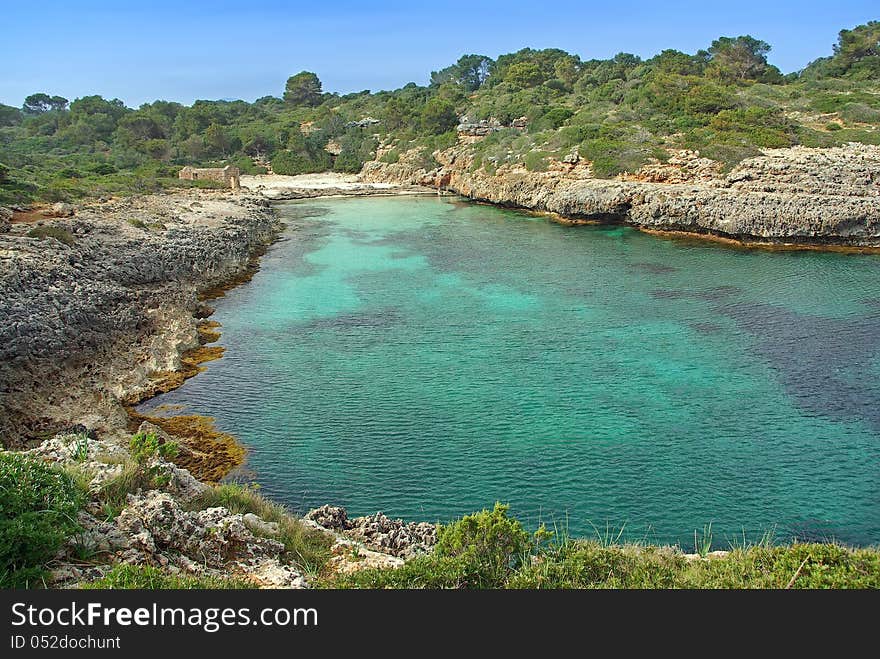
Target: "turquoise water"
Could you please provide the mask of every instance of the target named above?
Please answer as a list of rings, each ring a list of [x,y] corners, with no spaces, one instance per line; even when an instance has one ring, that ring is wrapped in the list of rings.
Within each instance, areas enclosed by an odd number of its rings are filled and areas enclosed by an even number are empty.
[[[563,227],[528,214],[431,197],[318,200],[285,203],[286,239],[271,248],[255,278],[216,302],[226,356],[183,386],[144,405],[177,404],[210,416],[250,447],[248,467],[268,495],[301,510],[330,502],[362,515],[378,511],[415,520],[446,520],[502,500],[531,525],[565,521],[576,536],[623,525],[625,538],[693,545],[693,532],[711,521],[716,544],[776,528],[778,537],[835,538],[854,544],[880,543],[880,257],[812,253],[768,253],[658,239],[624,227]]]

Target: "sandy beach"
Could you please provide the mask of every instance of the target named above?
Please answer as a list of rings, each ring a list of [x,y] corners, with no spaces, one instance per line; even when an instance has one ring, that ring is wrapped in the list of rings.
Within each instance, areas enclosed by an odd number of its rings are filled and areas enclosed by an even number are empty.
[[[301,198],[317,196],[388,194],[417,194],[434,193],[432,189],[416,186],[385,182],[363,182],[358,175],[329,172],[291,176],[274,174],[258,175],[242,175],[241,180],[242,187],[252,192],[257,193],[270,200]]]

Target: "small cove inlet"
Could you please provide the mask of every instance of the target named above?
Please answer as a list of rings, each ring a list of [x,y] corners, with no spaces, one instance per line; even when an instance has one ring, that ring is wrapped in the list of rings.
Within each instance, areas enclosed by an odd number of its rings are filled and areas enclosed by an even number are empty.
[[[144,403],[141,412],[172,405],[217,418],[218,427],[238,437],[250,450],[248,468],[268,496],[301,511],[327,502],[348,507],[351,514],[384,513],[415,520],[445,521],[502,500],[531,525],[561,523],[575,536],[594,536],[595,528],[624,527],[623,539],[691,545],[694,531],[711,522],[716,540],[755,539],[773,528],[779,538],[837,539],[851,544],[877,544],[880,533],[880,257],[811,252],[770,253],[664,240],[624,227],[564,227],[532,215],[440,197],[378,197],[287,202],[278,207],[289,229],[264,257],[257,276],[215,303],[226,355],[178,389]]]

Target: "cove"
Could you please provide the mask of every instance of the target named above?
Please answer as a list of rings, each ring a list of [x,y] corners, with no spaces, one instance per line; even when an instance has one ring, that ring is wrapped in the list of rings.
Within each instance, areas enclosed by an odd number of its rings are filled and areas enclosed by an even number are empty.
[[[767,252],[661,239],[624,227],[564,227],[528,214],[439,197],[374,197],[287,202],[278,206],[288,230],[265,256],[256,277],[215,302],[226,355],[178,389],[150,400],[139,409],[152,414],[172,406],[211,416],[251,450],[247,466],[265,494],[301,512],[324,503],[346,506],[351,516],[381,511],[410,520],[446,521],[503,500],[529,525],[555,524],[580,537],[623,527],[622,539],[693,546],[693,532],[711,522],[716,546],[775,529],[777,538],[834,539],[860,545],[880,543],[880,257],[811,252]]]

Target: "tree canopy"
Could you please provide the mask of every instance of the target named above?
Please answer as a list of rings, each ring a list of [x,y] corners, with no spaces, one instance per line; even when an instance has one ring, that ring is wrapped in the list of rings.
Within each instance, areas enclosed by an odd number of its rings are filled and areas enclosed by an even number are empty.
[[[303,71],[288,78],[284,93],[284,100],[294,106],[315,106],[321,103],[322,97],[322,85],[317,75],[311,72]]]
[[[483,55],[468,54],[459,58],[456,63],[439,71],[431,72],[431,85],[437,87],[447,82],[452,82],[459,85],[469,92],[476,91],[485,83],[489,75],[490,68],[493,63],[492,59]]]
[[[45,93],[35,93],[26,97],[22,107],[23,111],[29,114],[39,114],[50,111],[58,111],[66,109],[69,102],[67,99],[57,95],[51,96]]]
[[[768,66],[766,55],[771,51],[771,46],[764,41],[747,35],[736,37],[721,37],[713,42],[708,50],[711,60],[705,71],[711,77],[733,82],[747,80],[758,80],[766,71]]]
[[[258,173],[269,163],[277,173],[294,174],[330,170],[356,172],[379,151],[383,162],[396,162],[404,155],[420,167],[433,168],[432,153],[456,144],[459,117],[486,121],[487,136],[467,141],[474,157],[473,166],[491,173],[504,164],[538,171],[575,153],[590,162],[594,176],[612,176],[667,157],[672,149],[692,149],[728,168],[763,149],[790,145],[831,146],[852,141],[880,144],[880,21],[842,30],[832,52],[802,72],[783,76],[768,60],[769,44],[751,35],[721,37],[693,54],[667,49],[646,60],[625,51],[608,58],[584,60],[563,50],[525,48],[493,59],[481,54],[464,54],[448,66],[432,73],[428,84],[409,83],[395,90],[325,93],[317,74],[305,70],[289,77],[279,96],[265,96],[254,102],[198,100],[188,106],[162,99],[130,109],[119,100],[89,94],[72,101],[43,91],[28,96],[20,109],[0,104],[0,159],[8,168],[7,180],[0,184],[0,203],[16,203],[27,198],[58,201],[101,191],[111,194],[128,189],[140,191],[162,185],[177,185],[176,168],[186,165],[217,166],[234,163],[246,173]]]
[[[871,21],[851,30],[841,30],[839,34],[838,43],[833,46],[834,55],[832,59],[831,72],[834,75],[856,76],[865,79],[880,79],[880,21]]]

